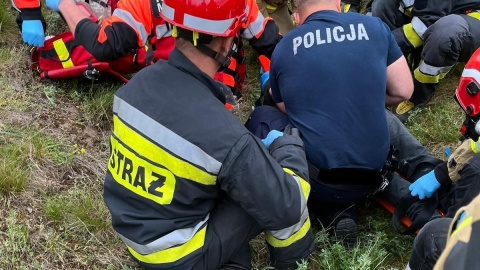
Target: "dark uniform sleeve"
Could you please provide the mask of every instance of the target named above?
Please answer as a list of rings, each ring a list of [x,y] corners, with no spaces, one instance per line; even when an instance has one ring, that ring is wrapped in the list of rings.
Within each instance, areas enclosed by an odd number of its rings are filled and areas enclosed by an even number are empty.
[[[258,38],[254,37],[248,42],[255,50],[258,54],[268,56],[266,57],[270,58],[276,45],[280,41],[282,37],[279,33],[279,29],[273,20],[267,20],[262,33]]]
[[[270,230],[279,230],[299,222],[302,212],[301,205],[303,200],[307,199],[310,184],[306,182],[308,171],[302,140],[298,137],[286,135],[278,138],[272,143],[271,148],[272,156],[268,152],[262,142],[251,134],[246,134],[240,138],[231,150],[224,162],[218,179],[222,188],[249,213],[264,228]],[[301,180],[297,181],[292,175],[286,172],[284,168],[293,172]],[[307,190],[303,190],[305,186]]]
[[[115,22],[103,29],[106,39],[103,43],[99,41],[99,37],[101,29],[101,26],[86,18],[79,22],[75,30],[75,38],[83,47],[99,61],[107,61],[116,59],[125,55],[132,50],[138,47],[137,42],[137,34],[128,24],[121,22]]]
[[[453,6],[454,1],[432,0],[415,0],[411,13],[412,17],[411,23],[405,24],[403,27],[393,30],[396,41],[404,53],[408,53],[411,49],[419,47],[423,45],[423,35],[426,29],[436,22],[440,18],[450,14]]]

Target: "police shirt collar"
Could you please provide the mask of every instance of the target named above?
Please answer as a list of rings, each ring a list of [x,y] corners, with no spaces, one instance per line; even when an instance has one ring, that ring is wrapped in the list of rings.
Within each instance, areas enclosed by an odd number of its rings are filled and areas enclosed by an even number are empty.
[[[332,10],[322,10],[314,12],[307,17],[304,22],[305,23],[311,20],[315,20],[316,19],[322,14],[332,14],[339,13],[338,11]]]

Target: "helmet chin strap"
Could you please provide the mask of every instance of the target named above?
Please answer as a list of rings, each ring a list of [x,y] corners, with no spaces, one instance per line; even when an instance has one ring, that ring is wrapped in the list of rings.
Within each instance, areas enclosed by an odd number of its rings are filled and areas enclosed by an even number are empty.
[[[230,58],[233,53],[233,48],[230,48],[229,52],[228,52],[227,56],[225,56],[216,51],[201,43],[198,43],[196,46],[198,50],[199,50],[203,53],[211,57],[221,64],[219,68],[218,72],[222,71],[229,66],[231,61]]]

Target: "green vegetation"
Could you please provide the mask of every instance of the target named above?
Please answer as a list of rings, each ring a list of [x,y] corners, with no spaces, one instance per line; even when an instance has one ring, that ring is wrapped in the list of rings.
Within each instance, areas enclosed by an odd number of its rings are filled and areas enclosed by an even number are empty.
[[[30,71],[27,59],[27,47],[21,44],[9,0],[0,0],[0,115],[0,203],[3,207],[0,211],[0,269],[137,269],[121,242],[111,228],[109,215],[102,198],[102,188],[108,156],[108,136],[111,130],[113,93],[123,84],[115,80],[106,79],[93,83],[83,78],[63,81],[41,81],[36,72]],[[346,250],[332,239],[326,230],[314,224],[316,250],[308,260],[299,264],[299,269],[404,269],[409,256],[413,241],[413,237],[396,235],[392,230],[391,215],[373,203],[368,208],[360,207],[359,223],[360,235],[358,245],[351,250]],[[430,105],[412,117],[407,126],[415,136],[437,156],[443,158],[444,147],[456,145],[463,114],[452,98],[462,66],[458,66],[442,83]],[[249,53],[247,58],[248,72],[242,97],[234,112],[241,121],[245,122],[259,93],[258,84],[259,68],[255,54]],[[251,242],[254,269],[273,269],[267,265],[269,251],[260,235]],[[49,24],[48,33],[57,33],[65,28],[55,13],[46,12]]]

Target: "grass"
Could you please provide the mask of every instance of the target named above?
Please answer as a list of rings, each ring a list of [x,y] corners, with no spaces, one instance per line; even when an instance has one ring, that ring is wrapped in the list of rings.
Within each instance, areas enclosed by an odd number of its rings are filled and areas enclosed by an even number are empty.
[[[0,263],[0,269],[139,269],[128,256],[124,246],[111,228],[109,215],[102,198],[102,188],[109,151],[107,138],[111,130],[111,109],[114,93],[122,84],[115,80],[107,79],[93,83],[82,78],[70,80],[42,81],[28,67],[26,48],[20,41],[9,0],[0,0],[0,88],[0,205]],[[346,250],[340,245],[318,223],[314,228],[316,249],[308,261],[300,262],[298,269],[403,269],[408,259],[413,241],[413,237],[396,235],[392,230],[391,215],[375,204],[359,208],[359,243],[353,250]],[[410,131],[438,157],[443,158],[443,147],[456,145],[463,114],[452,97],[458,78],[463,66],[459,65],[442,82],[432,101],[426,108],[415,114],[407,124]],[[259,93],[258,84],[259,68],[255,53],[248,52],[247,57],[248,72],[242,97],[234,112],[241,122],[245,122]],[[254,270],[272,269],[268,264],[268,250],[261,236],[251,241]],[[47,33],[57,33],[66,29],[55,13],[46,11]]]

